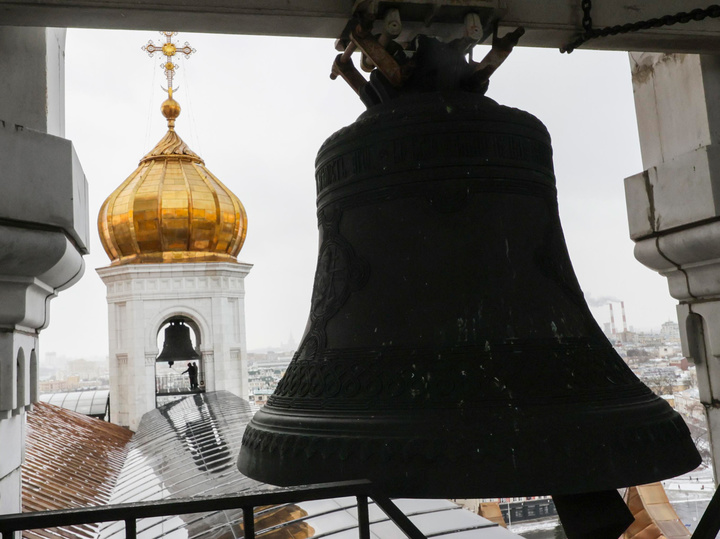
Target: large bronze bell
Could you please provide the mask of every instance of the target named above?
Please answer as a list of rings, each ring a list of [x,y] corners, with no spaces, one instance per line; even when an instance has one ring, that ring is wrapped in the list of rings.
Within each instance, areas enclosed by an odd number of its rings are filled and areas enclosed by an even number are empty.
[[[502,106],[481,94],[459,91],[408,93],[369,108],[355,123],[328,138],[315,160],[320,247],[308,326],[297,353],[272,397],[247,426],[237,466],[251,478],[280,486],[369,478],[389,496],[466,498],[597,492],[669,478],[695,468],[701,462],[682,418],[640,382],[614,350],[591,315],[573,271],[560,227],[549,133],[539,120],[523,111]]]
[[[176,362],[190,361],[200,359],[199,355],[193,347],[190,336],[190,328],[186,325],[182,319],[172,319],[165,330],[163,349],[156,359],[156,362],[168,362],[170,367]]]

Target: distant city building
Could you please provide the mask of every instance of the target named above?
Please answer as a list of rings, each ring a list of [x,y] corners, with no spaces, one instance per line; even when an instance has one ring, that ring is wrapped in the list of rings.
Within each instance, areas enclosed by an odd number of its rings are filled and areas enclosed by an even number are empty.
[[[663,340],[667,342],[671,342],[680,343],[680,338],[679,323],[671,321],[668,321],[662,324],[660,334]]]
[[[263,406],[277,385],[284,375],[286,370],[292,359],[294,352],[281,352],[269,351],[263,354],[259,353],[250,354],[248,371],[250,392],[249,401],[257,406]]]
[[[700,400],[698,388],[694,387],[680,392],[675,395],[675,409],[689,419],[697,424],[704,423],[706,419],[704,407]]]
[[[251,403],[258,406],[262,406],[266,403],[268,399],[273,393],[274,389],[261,388],[257,388],[252,390],[251,394],[249,399]]]

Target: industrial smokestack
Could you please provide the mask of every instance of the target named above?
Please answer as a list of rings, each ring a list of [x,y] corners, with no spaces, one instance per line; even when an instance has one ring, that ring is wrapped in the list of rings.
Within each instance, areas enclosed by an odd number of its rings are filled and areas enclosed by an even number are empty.
[[[609,303],[610,314],[611,326],[611,332],[613,337],[615,337],[616,333],[616,329],[615,325],[613,309],[612,303]]]
[[[622,320],[623,322],[623,331],[626,335],[628,331],[627,326],[626,317],[624,305],[624,301],[621,301]]]

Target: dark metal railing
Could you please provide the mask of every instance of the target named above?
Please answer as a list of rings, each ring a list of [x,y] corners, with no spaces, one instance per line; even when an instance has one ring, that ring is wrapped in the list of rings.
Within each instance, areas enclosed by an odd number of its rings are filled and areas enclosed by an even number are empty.
[[[359,539],[370,539],[370,525],[368,503],[370,498],[409,539],[428,539],[389,498],[377,493],[369,481],[348,481],[298,487],[280,488],[239,495],[227,495],[143,502],[92,507],[85,507],[61,510],[0,515],[0,538],[12,539],[16,532],[35,529],[44,529],[98,523],[125,521],[125,539],[135,539],[137,535],[137,519],[231,510],[242,510],[243,518],[244,539],[255,539],[255,507],[279,505],[332,498],[355,497],[357,501]],[[720,529],[720,488],[715,493],[691,539],[714,539]]]
[[[190,383],[188,375],[174,374],[166,374],[162,375],[156,375],[156,396],[162,396],[183,395],[201,392],[205,392],[205,383],[203,374],[199,374],[198,379],[199,389],[190,389]]]
[[[137,519],[240,509],[243,513],[244,539],[255,539],[255,524],[254,509],[261,506],[276,505],[340,497],[353,497],[357,498],[359,539],[370,539],[370,528],[368,500],[372,499],[409,539],[428,539],[390,499],[376,492],[369,481],[350,481],[298,487],[281,488],[239,495],[229,495],[143,502],[61,510],[0,515],[0,536],[4,539],[11,539],[15,532],[34,529],[43,529],[96,523],[125,521],[125,538],[132,539],[137,538]]]

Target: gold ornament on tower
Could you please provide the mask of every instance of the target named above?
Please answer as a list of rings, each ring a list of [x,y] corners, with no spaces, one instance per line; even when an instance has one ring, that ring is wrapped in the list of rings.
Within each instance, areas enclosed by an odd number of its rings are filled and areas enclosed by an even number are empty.
[[[159,48],[150,42],[142,48],[151,55],[159,51],[167,57],[163,64],[168,84],[168,98],[161,105],[162,114],[168,120],[168,131],[152,150],[141,159],[138,167],[104,202],[98,215],[98,227],[102,244],[113,265],[144,263],[209,262],[225,261],[234,262],[243,245],[247,229],[247,216],[241,201],[206,168],[203,160],[188,147],[175,131],[175,121],[181,113],[181,107],[173,97],[173,75],[178,66],[171,59],[178,51],[188,56],[195,51],[186,42],[183,48],[172,43],[173,32],[161,32],[167,39]]]

